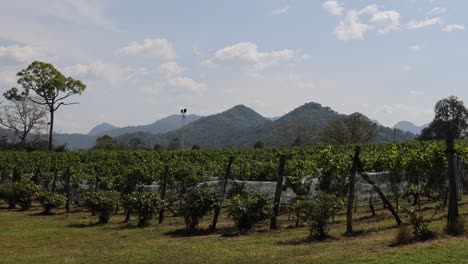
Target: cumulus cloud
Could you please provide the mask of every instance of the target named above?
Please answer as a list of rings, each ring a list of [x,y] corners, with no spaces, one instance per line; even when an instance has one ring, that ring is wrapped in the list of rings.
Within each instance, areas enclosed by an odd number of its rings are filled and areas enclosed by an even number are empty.
[[[58,17],[58,18],[75,22],[82,24],[90,24],[101,28],[106,30],[117,31],[117,28],[112,21],[103,14],[102,7],[99,1],[77,1],[73,0],[53,1],[48,0],[49,3],[42,3],[39,5],[39,9],[46,14],[52,16]]]
[[[323,3],[322,8],[329,12],[331,14],[335,16],[341,16],[343,13],[344,9],[338,1],[327,1]]]
[[[16,72],[10,71],[2,71],[4,70],[0,71],[0,84],[2,88],[8,88],[15,85],[17,80],[16,76]]]
[[[445,7],[435,7],[427,13],[430,15],[434,15],[443,14],[447,12],[447,8]]]
[[[171,62],[166,62],[162,64],[158,67],[157,72],[158,76],[160,76],[164,78],[169,78],[169,77],[181,75],[186,69],[175,62],[173,61],[169,61]]]
[[[458,30],[465,30],[465,26],[460,24],[449,24],[451,25],[446,25],[442,30],[445,32],[450,32],[448,33]]]
[[[335,29],[334,33],[339,40],[347,41],[354,39],[360,40],[364,38],[365,33],[375,29],[380,34],[384,34],[393,31],[400,31],[400,13],[394,10],[381,11],[376,5],[369,5],[360,10],[349,10],[344,17],[339,23]],[[370,18],[368,22],[361,22],[361,16],[369,14]]]
[[[416,20],[412,20],[407,24],[408,29],[419,29],[435,25],[441,25],[443,24],[443,20],[439,17],[436,17],[432,18],[427,18],[423,20],[418,21]]]
[[[45,48],[41,48],[28,46],[11,45],[9,46],[0,46],[0,65],[16,65],[20,64],[29,63],[35,60],[42,60],[47,57]]]
[[[285,7],[276,9],[272,11],[273,16],[274,15],[277,15],[286,14],[289,10],[290,7],[288,6]]]
[[[167,84],[171,87],[176,89],[189,91],[194,92],[198,92],[202,91],[206,89],[206,85],[203,83],[194,80],[188,77],[184,77],[180,76],[168,80]]]
[[[148,73],[147,69],[143,67],[137,68],[132,67],[128,66],[122,66],[117,64],[100,61],[96,61],[96,62],[88,64],[78,64],[66,67],[63,68],[62,72],[66,75],[75,78],[85,79],[100,80],[110,83],[112,85],[116,85],[123,81],[126,81],[138,78],[147,75]]]
[[[256,44],[249,42],[242,42],[237,44],[225,47],[215,52],[212,58],[203,62],[202,65],[208,65],[213,66],[225,64],[245,66],[253,70],[261,70],[271,66],[280,64],[281,62],[292,61],[302,56],[295,50],[288,49],[266,52],[259,51]]]
[[[393,10],[389,11],[387,11],[377,12],[373,14],[371,19],[370,22],[378,27],[378,31],[380,34],[384,34],[388,32],[401,30],[400,29],[400,13],[397,12]]]
[[[127,55],[144,57],[153,58],[158,58],[168,60],[176,58],[176,53],[170,41],[166,39],[162,38],[155,38],[153,39],[145,39],[142,43],[134,42],[130,43],[128,46],[121,48],[117,50],[117,54],[122,55]]]
[[[345,41],[353,39],[363,39],[366,32],[372,29],[372,27],[360,21],[359,14],[356,10],[350,10],[346,15],[344,19],[340,21],[334,32],[337,38],[341,40]]]

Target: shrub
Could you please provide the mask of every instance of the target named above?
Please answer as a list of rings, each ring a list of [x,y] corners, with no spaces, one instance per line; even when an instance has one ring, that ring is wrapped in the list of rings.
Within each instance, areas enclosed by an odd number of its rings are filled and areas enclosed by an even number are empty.
[[[66,198],[64,195],[57,193],[44,191],[46,192],[41,192],[37,195],[36,199],[41,205],[44,209],[44,214],[50,214],[51,210],[63,206],[66,202]]]
[[[342,201],[338,199],[335,195],[325,194],[320,194],[316,199],[307,200],[302,202],[302,210],[305,223],[306,221],[310,226],[310,236],[315,239],[319,239],[320,240],[328,237],[329,227],[329,219],[335,215],[339,211],[343,205]]]
[[[159,210],[162,205],[161,200],[154,193],[146,192],[135,192],[125,196],[123,200],[123,205],[125,209],[133,214],[137,215],[138,219],[138,226],[143,227],[148,226],[150,221],[153,217],[155,213]]]
[[[8,209],[14,209],[16,206],[16,200],[14,192],[13,183],[8,183],[10,184],[6,184],[0,185],[0,200],[4,200],[8,205]]]
[[[404,212],[408,215],[410,224],[412,225],[413,233],[416,239],[421,240],[419,241],[424,241],[434,237],[436,235],[431,231],[429,230],[427,226],[424,222],[423,215],[417,214],[415,207],[411,207],[404,210]]]
[[[298,227],[301,222],[304,221],[305,217],[305,212],[306,208],[304,205],[304,200],[300,199],[296,199],[295,203],[291,206],[291,210],[293,214],[293,217],[295,221],[295,227]]]
[[[216,205],[218,201],[216,193],[210,190],[201,188],[192,188],[186,193],[185,198],[185,202],[181,208],[182,213],[185,221],[186,229],[190,231],[194,231],[198,229],[198,225],[201,219]]]
[[[113,191],[102,191],[100,192],[88,192],[85,196],[85,204],[90,210],[96,212],[98,215],[100,225],[101,224],[108,223],[111,216],[113,214],[118,210],[119,206],[120,195],[119,192]]]
[[[240,195],[244,193],[245,193],[246,189],[246,183],[244,182],[240,182],[234,181],[233,180],[232,185],[227,194],[227,198],[230,199],[236,196],[236,195]]]
[[[228,209],[229,216],[233,218],[236,226],[240,232],[251,230],[255,225],[270,218],[272,214],[272,207],[268,199],[264,194],[258,193],[249,193],[247,192],[240,195],[234,196],[231,200]]]
[[[9,184],[3,185],[0,189],[0,199],[5,200],[8,204],[10,209],[14,209],[18,203],[22,210],[26,210],[30,208],[33,200],[40,188],[40,187],[31,182],[27,181],[23,181],[21,182],[14,182]]]

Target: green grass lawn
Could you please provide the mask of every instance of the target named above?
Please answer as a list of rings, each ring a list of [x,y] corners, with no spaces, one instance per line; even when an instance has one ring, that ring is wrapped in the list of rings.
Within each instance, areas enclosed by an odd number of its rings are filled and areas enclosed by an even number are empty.
[[[92,225],[98,220],[88,213],[77,211],[67,215],[60,211],[55,215],[48,216],[40,215],[41,208],[36,207],[26,212],[0,209],[0,263],[269,263],[451,263],[468,263],[468,237],[453,238],[442,235],[445,219],[443,213],[436,215],[435,220],[429,224],[429,228],[438,233],[437,239],[429,241],[394,247],[390,246],[397,230],[394,220],[388,212],[378,209],[376,217],[369,218],[370,214],[365,207],[359,208],[355,216],[354,230],[360,231],[358,236],[350,237],[343,236],[345,229],[345,215],[339,215],[331,228],[331,239],[323,242],[307,242],[308,231],[306,227],[294,228],[289,227],[293,222],[288,222],[285,215],[280,218],[281,229],[269,232],[267,225],[259,227],[256,232],[241,236],[224,236],[223,232],[208,234],[206,232],[195,236],[184,236],[180,231],[184,226],[181,218],[168,218],[163,225],[154,224],[144,229],[135,228],[136,223],[122,224],[123,216],[113,216],[110,224],[103,226]],[[226,230],[232,227],[232,222],[223,216],[219,224],[220,230]],[[461,208],[461,214],[467,218],[468,212],[467,199]],[[211,219],[208,215],[200,227],[206,229]],[[433,211],[424,207],[422,211],[429,218]]]

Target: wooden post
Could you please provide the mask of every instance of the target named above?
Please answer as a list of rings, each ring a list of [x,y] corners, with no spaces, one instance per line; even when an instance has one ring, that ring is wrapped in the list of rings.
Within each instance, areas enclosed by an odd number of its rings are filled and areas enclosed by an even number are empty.
[[[70,175],[70,167],[67,167],[66,172],[65,178],[66,182],[66,188],[66,205],[65,207],[67,215],[69,212],[70,214],[70,208],[71,192]]]
[[[347,209],[347,227],[346,234],[349,235],[353,234],[353,229],[352,225],[353,217],[353,204],[355,196],[355,181],[358,168],[359,160],[359,156],[361,148],[358,146],[355,147],[354,157],[352,157],[353,161],[353,163],[352,167],[350,171],[349,184],[348,194]]]
[[[395,219],[395,220],[399,226],[402,222],[398,214],[395,210],[393,206],[390,202],[386,197],[385,195],[381,190],[375,183],[375,182],[371,180],[369,176],[365,173],[361,172],[361,177],[367,182],[373,186],[374,191],[376,191],[380,197],[383,203],[390,212],[391,212]],[[360,170],[362,169],[360,164],[359,166]]]
[[[164,211],[165,205],[164,207],[165,202],[164,202],[166,194],[167,184],[168,176],[169,172],[169,168],[170,167],[166,166],[164,171],[162,180],[161,191],[160,199],[162,200],[163,204],[162,208],[160,209],[159,216],[159,224],[163,223],[164,215]]]
[[[375,193],[371,193],[369,199],[369,206],[372,213],[372,217],[373,216],[377,215],[375,213],[375,209],[373,203],[373,194]]]
[[[286,160],[286,156],[281,154],[280,158],[278,171],[276,188],[275,193],[274,201],[273,214],[270,224],[270,229],[276,229],[277,227],[277,217],[279,212],[279,208],[282,190],[282,186],[285,167]]]
[[[220,212],[220,211],[222,207],[226,192],[226,189],[228,181],[231,177],[231,170],[232,164],[234,160],[234,157],[230,157],[228,163],[227,168],[226,166],[226,171],[224,179],[222,191],[222,195],[221,199],[217,205],[216,206],[212,223],[210,226],[210,230],[215,230]]]
[[[454,143],[453,139],[447,139],[447,148],[446,152],[448,163],[449,192],[449,201],[447,220],[447,230],[449,234],[457,234],[457,227],[459,220],[458,201],[457,197],[456,182],[456,175],[453,161],[455,153]]]

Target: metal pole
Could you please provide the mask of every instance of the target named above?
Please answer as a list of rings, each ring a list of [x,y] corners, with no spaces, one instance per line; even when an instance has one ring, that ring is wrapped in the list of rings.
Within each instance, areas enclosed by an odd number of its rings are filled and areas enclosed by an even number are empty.
[[[182,132],[181,149],[184,150],[185,148],[185,133],[184,129],[186,122],[186,115],[187,109],[181,109],[181,126]]]

